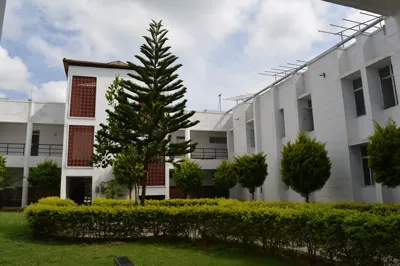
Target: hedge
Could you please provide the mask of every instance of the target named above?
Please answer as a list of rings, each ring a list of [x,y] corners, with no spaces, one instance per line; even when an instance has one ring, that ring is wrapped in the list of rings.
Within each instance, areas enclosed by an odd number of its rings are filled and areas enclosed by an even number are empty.
[[[73,200],[69,199],[62,199],[58,197],[54,196],[52,197],[42,198],[37,201],[39,202],[37,203],[46,205],[63,206],[76,206],[76,204]]]
[[[303,248],[307,250],[310,261],[315,261],[318,253],[339,265],[399,265],[400,253],[400,215],[379,216],[366,212],[334,209],[319,204],[311,205],[306,208],[284,208],[273,206],[258,208],[240,205],[227,207],[218,205],[184,206],[176,207],[151,205],[134,207],[118,206],[60,206],[44,204],[32,204],[24,210],[30,226],[35,234],[50,237],[54,237],[102,239],[124,239],[141,238],[151,236],[161,236],[197,239],[204,241],[217,241],[225,243],[232,242],[249,245],[261,245],[267,252],[274,252],[284,249],[296,253]]]

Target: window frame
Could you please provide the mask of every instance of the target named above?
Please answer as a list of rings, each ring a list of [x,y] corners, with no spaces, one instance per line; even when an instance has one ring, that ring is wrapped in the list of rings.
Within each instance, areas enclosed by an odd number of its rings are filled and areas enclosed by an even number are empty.
[[[361,146],[360,149],[361,162],[363,178],[363,186],[370,187],[375,186],[375,181],[373,178],[373,173],[371,169],[370,169],[368,165],[368,161],[367,146]],[[367,184],[366,179],[366,174],[364,170],[364,166],[365,161],[367,165],[366,165],[369,171],[368,176],[369,174],[369,178],[370,184]],[[365,148],[365,153],[363,152],[364,150]]]
[[[386,66],[378,69],[378,72],[381,89],[381,93],[383,105],[383,109],[385,110],[396,106],[399,104],[398,99],[397,91],[395,81],[394,73],[392,64],[390,64]],[[393,91],[393,95],[395,104],[394,105],[385,107],[385,104],[383,92],[382,80],[385,80],[390,78],[391,79],[393,88],[392,89]],[[389,76],[382,77],[380,72],[385,68],[389,68]]]
[[[354,98],[355,102],[356,112],[357,117],[359,117],[365,115],[366,115],[366,111],[364,94],[363,89],[363,82],[361,77],[358,79],[353,80],[352,84],[353,88]],[[362,113],[359,113],[359,109],[358,107],[356,93],[359,93],[357,92],[361,92],[362,100]],[[361,81],[361,86],[356,88],[356,83],[357,81]]]

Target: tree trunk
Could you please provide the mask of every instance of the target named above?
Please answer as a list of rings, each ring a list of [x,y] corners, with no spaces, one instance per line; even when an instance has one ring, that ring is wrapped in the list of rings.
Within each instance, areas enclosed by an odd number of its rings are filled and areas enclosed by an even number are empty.
[[[132,199],[132,186],[130,186],[129,189],[129,201],[133,200]]]
[[[310,194],[306,194],[305,196],[305,200],[308,204],[309,201],[309,198]]]
[[[144,206],[145,204],[146,189],[148,176],[147,167],[149,166],[145,165],[144,167],[146,170],[146,177],[143,183],[142,184],[142,195],[140,200],[141,206]]]
[[[187,193],[186,195],[186,199],[191,199],[191,193]]]
[[[136,207],[138,204],[139,190],[138,185],[136,184],[134,184],[135,198],[135,203]]]
[[[255,200],[255,192],[251,192],[252,198],[252,200]]]

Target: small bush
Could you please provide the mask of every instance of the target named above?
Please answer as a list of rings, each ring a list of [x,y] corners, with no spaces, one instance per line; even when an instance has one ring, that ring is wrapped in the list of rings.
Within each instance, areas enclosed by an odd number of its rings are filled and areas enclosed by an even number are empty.
[[[119,206],[59,206],[38,203],[29,206],[24,210],[33,233],[50,237],[87,238],[96,239],[122,239],[141,238],[154,235],[160,236],[198,239],[204,241],[216,241],[224,243],[238,243],[248,245],[261,245],[266,251],[274,252],[284,249],[296,254],[302,248],[307,249],[310,262],[315,262],[317,254],[322,254],[338,265],[398,265],[400,242],[400,215],[380,216],[365,212],[335,209],[329,204],[291,204],[267,203],[264,207],[262,202],[242,203],[235,201],[216,201],[232,204],[229,206],[200,204],[213,202],[206,200],[197,205],[184,205],[179,207],[151,205],[133,207]],[[158,203],[173,202],[166,200]],[[183,200],[174,203],[183,204]]]
[[[69,199],[62,199],[58,197],[54,196],[52,197],[42,198],[38,200],[38,204],[48,205],[59,206],[76,206],[76,204],[73,200]]]
[[[29,175],[28,180],[31,185],[35,187],[40,187],[48,189],[53,189],[59,187],[61,180],[61,169],[57,167],[57,162],[49,160],[42,163],[39,163],[36,167],[31,169]]]

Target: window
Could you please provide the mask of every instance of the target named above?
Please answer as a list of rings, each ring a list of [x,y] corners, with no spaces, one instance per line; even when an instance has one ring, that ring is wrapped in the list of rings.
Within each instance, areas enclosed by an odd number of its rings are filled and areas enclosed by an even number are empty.
[[[179,143],[186,141],[185,140],[185,136],[178,136],[176,137],[177,143]]]
[[[40,131],[36,131],[36,130],[32,132],[31,149],[31,156],[38,156],[39,152],[39,147]]]
[[[225,137],[209,137],[209,143],[218,144],[227,144],[227,138]]]
[[[307,131],[313,131],[314,129],[313,111],[312,110],[312,102],[313,101],[309,100],[307,102],[307,108],[304,109],[304,130]]]
[[[92,166],[90,163],[93,152],[94,132],[94,126],[85,126],[71,125],[69,127],[68,150],[68,159],[67,166],[85,167]]]
[[[371,170],[368,165],[367,147],[366,146],[362,146],[364,147],[361,147],[361,154],[363,171],[364,179],[364,185],[368,186],[375,185],[374,179],[373,178],[373,174]]]
[[[253,129],[249,129],[249,146],[251,147],[255,147],[255,130]]]
[[[395,84],[392,65],[390,65],[386,67],[379,70],[380,81],[381,83],[382,96],[384,105],[384,109],[386,109],[394,106],[398,104],[396,87]]]
[[[366,114],[365,103],[363,93],[363,88],[362,79],[358,79],[353,81],[353,85],[355,100],[357,116],[361,116]]]
[[[73,76],[72,79],[71,91],[70,108],[70,117],[88,117],[95,118],[96,94],[96,77]]]
[[[279,120],[278,120],[280,124],[281,136],[281,138],[285,137],[286,133],[285,135],[285,122],[284,113],[284,109],[280,109],[279,112]]]

